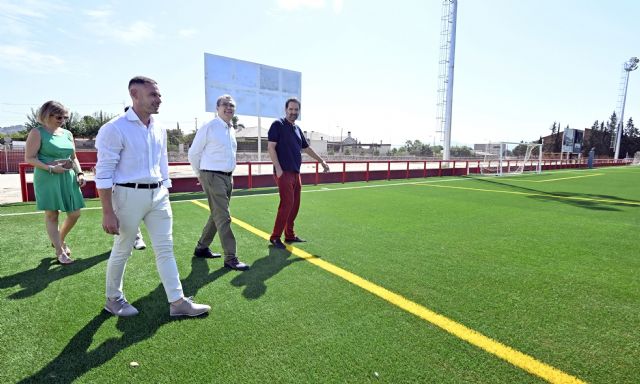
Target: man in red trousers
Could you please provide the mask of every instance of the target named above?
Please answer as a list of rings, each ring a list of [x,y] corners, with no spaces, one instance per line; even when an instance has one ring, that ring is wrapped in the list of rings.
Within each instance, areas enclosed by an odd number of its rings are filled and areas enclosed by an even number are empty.
[[[300,101],[294,97],[285,102],[285,117],[273,122],[268,133],[268,151],[274,167],[275,176],[279,191],[280,201],[274,227],[269,242],[276,248],[283,249],[287,248],[281,241],[282,232],[284,231],[285,242],[289,243],[306,241],[295,235],[294,224],[300,205],[301,186],[300,169],[302,161],[301,151],[320,162],[325,172],[329,172],[329,166],[309,145],[300,128],[295,123],[299,116],[300,110]]]

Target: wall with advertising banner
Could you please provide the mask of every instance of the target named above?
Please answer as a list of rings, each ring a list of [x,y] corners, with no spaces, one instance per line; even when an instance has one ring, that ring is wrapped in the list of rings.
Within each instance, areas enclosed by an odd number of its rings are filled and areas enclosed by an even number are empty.
[[[582,148],[584,135],[584,131],[570,128],[565,128],[563,135],[562,148],[562,152],[567,153],[571,153],[578,154],[582,152]]]

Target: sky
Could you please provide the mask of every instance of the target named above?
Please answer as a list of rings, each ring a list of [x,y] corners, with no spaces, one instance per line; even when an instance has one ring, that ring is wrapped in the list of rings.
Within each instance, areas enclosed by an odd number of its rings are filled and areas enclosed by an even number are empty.
[[[115,115],[131,102],[127,90],[128,79],[140,74],[157,80],[163,100],[158,119],[164,126],[190,131],[214,116],[205,111],[204,54],[208,53],[295,71],[302,72],[302,129],[337,136],[350,134],[363,143],[381,142],[399,146],[409,139],[440,145],[439,123],[436,119],[442,0],[285,0],[183,1],[145,0],[130,1],[0,0],[0,126],[23,124],[29,111],[52,99],[83,115],[101,110]],[[640,0],[459,0],[456,42],[451,140],[453,145],[506,141],[532,141],[549,134],[553,122],[581,130],[606,119],[618,108],[623,64],[633,56],[640,56]],[[640,70],[629,73],[625,118],[640,119]],[[240,122],[250,126],[258,125],[256,117],[240,116]],[[263,118],[259,123],[266,131],[272,120]]]

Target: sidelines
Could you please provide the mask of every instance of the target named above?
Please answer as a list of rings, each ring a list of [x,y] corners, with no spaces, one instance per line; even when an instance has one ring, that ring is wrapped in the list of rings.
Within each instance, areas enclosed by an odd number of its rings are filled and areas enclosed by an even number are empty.
[[[397,183],[387,184],[368,185],[336,188],[325,188],[314,190],[303,190],[302,193],[326,192],[343,190],[358,189],[372,188],[389,187],[407,185],[412,185],[433,183],[440,182],[463,181],[471,179],[459,178],[451,178],[453,179],[441,180],[433,180],[414,182]],[[30,212],[21,212],[4,214],[0,213],[0,217],[19,216],[26,215],[41,214],[45,211],[32,211]],[[246,198],[255,197],[279,195],[275,192],[273,193],[264,193],[236,196],[232,196],[232,199]],[[82,208],[82,211],[95,210],[101,209],[101,206],[96,207]],[[179,201],[172,201],[171,204],[190,202],[194,200],[181,200]],[[204,198],[195,200],[208,200],[205,196]]]
[[[615,204],[632,205],[636,205],[640,206],[640,202],[631,201],[625,200],[615,200],[603,199],[589,198],[574,196],[563,196],[552,194],[509,191],[496,190],[476,188],[462,187],[451,186],[443,185],[425,185],[429,187],[433,187],[455,189],[475,191],[511,194],[529,196],[535,196],[548,197],[552,198],[569,200],[586,201]]]
[[[586,383],[581,380],[556,368],[503,344],[457,322],[437,313],[385,288],[362,278],[348,271],[323,260],[300,249],[287,244],[286,249],[291,253],[319,267],[324,270],[349,282],[420,318],[473,345],[504,360],[517,367],[552,383]],[[266,240],[270,238],[269,234],[256,228],[245,222],[232,216],[232,222],[253,234]],[[196,200],[191,200],[192,203],[205,209],[209,210],[208,205]]]
[[[336,191],[356,189],[377,188],[410,185],[417,185],[461,181],[467,181],[477,179],[474,177],[456,177],[448,179],[426,180],[414,182],[390,183],[344,187],[332,188],[322,187],[321,189],[307,190],[302,190],[302,193],[310,193]],[[561,170],[544,172],[545,174],[570,173],[579,173],[593,171],[588,169],[574,169],[570,170]],[[45,213],[42,211],[33,211],[29,212],[24,212],[4,214],[0,213],[0,217],[20,216],[25,215],[40,214]],[[232,199],[278,195],[278,192],[272,193],[256,194],[250,195],[232,196]],[[516,177],[511,177],[510,180],[518,181],[543,182],[545,181],[522,180]],[[83,208],[82,211],[89,210],[94,210],[101,209],[101,207],[91,207],[89,208]],[[191,200],[171,201],[174,204],[193,201]],[[577,198],[575,199],[590,200],[586,198]],[[571,198],[565,197],[557,196],[557,198]],[[614,170],[614,168],[609,168],[606,170]],[[450,187],[453,188],[464,188],[462,187]],[[553,195],[543,195],[546,196],[555,196]],[[202,198],[201,200],[206,200],[206,198]],[[581,177],[589,177],[587,176],[578,176]],[[594,199],[594,201],[599,201]]]
[[[549,182],[554,181],[572,179],[590,177],[596,176],[600,176],[605,175],[601,173],[597,173],[595,174],[583,175],[579,176],[575,176],[559,178],[542,180],[518,180],[516,181],[521,181],[539,183]]]

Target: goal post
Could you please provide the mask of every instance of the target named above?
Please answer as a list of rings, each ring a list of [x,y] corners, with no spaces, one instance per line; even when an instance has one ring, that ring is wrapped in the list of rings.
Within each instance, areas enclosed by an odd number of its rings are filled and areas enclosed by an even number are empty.
[[[499,142],[486,144],[484,152],[484,160],[479,168],[482,175],[489,175],[502,176],[523,174],[524,172],[541,173],[542,169],[542,144],[538,143],[532,143]]]

